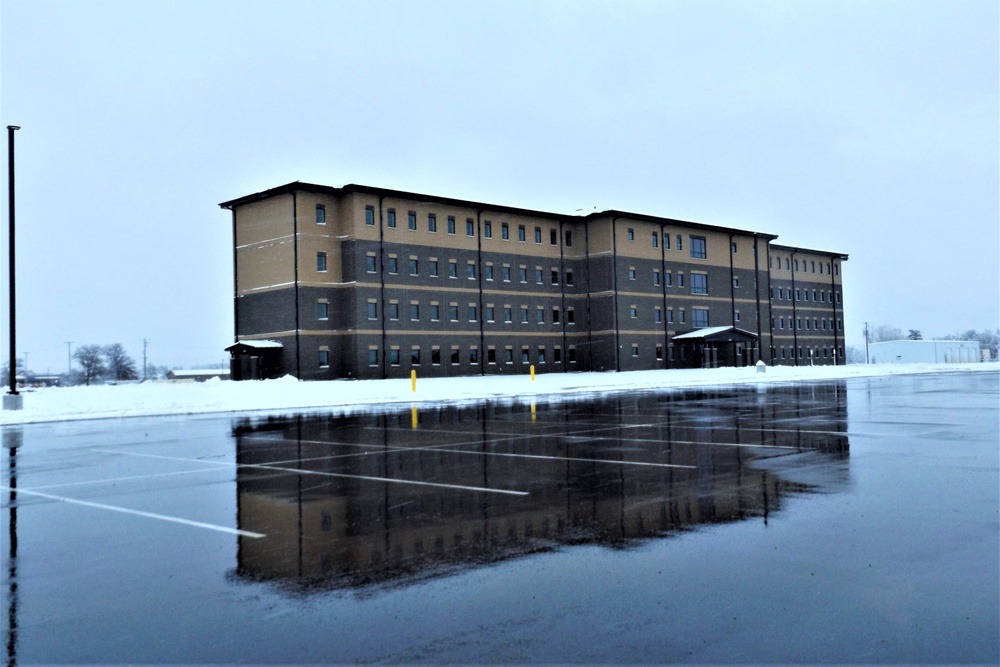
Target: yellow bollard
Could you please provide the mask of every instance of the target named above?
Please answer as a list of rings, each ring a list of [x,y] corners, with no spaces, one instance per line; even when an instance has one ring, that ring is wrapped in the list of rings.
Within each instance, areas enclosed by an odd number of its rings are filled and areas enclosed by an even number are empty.
[[[532,422],[535,422],[537,418],[536,411],[536,405],[534,401],[531,404],[531,416]]]
[[[418,427],[418,423],[419,421],[417,408],[415,405],[411,407],[411,429],[416,430]]]
[[[416,391],[416,372],[415,370],[411,370],[411,390],[414,394]]]
[[[535,369],[534,365],[530,365],[530,377],[532,382],[536,381],[535,380]]]

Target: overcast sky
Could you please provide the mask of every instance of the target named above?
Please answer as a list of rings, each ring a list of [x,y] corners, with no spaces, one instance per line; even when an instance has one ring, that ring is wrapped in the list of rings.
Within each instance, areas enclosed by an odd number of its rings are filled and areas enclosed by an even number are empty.
[[[558,212],[614,208],[779,234],[779,243],[849,253],[844,273],[847,344],[861,345],[864,321],[920,329],[926,337],[1000,326],[998,90],[998,4],[995,0],[924,2],[626,2],[350,2],[3,0],[0,123],[21,125],[17,138],[18,351],[36,372],[66,370],[67,345],[121,342],[139,362],[145,337],[150,361],[168,367],[221,362],[232,335],[231,217],[217,203],[295,180],[337,185],[351,182]],[[9,356],[5,318],[0,356]],[[6,231],[7,187],[3,187],[3,227]]]

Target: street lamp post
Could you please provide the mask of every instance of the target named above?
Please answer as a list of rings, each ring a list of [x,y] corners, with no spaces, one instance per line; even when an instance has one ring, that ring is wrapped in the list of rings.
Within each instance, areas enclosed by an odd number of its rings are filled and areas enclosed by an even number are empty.
[[[23,397],[17,392],[16,377],[16,335],[15,318],[16,314],[15,301],[15,207],[14,132],[21,127],[13,125],[8,125],[8,164],[9,198],[9,285],[10,357],[10,390],[3,398],[3,410],[19,410],[23,408]]]

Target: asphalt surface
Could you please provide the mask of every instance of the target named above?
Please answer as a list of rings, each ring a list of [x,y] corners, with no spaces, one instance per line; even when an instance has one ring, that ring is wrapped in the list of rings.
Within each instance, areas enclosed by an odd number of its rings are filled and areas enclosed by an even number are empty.
[[[231,417],[128,419],[4,428],[2,506],[4,624],[8,664],[46,663],[621,662],[1000,662],[1000,474],[998,470],[998,373],[958,373],[698,391],[638,392],[552,402],[493,402],[441,409],[419,406],[343,416]]]

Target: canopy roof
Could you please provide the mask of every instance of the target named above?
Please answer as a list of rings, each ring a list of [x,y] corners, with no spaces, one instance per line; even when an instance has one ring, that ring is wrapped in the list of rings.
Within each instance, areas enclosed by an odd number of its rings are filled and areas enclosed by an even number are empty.
[[[733,326],[719,326],[697,329],[687,333],[674,336],[672,340],[679,341],[732,342],[750,342],[757,339],[756,334]]]

